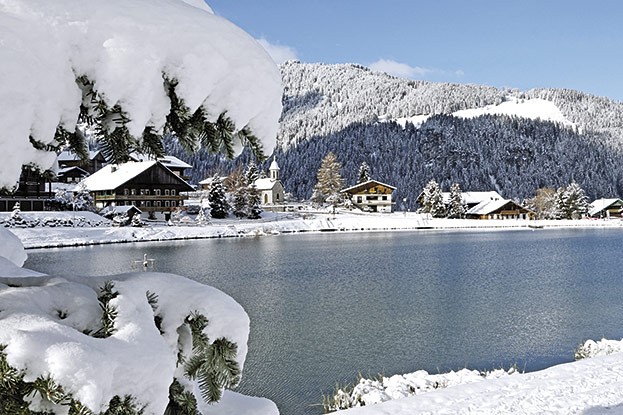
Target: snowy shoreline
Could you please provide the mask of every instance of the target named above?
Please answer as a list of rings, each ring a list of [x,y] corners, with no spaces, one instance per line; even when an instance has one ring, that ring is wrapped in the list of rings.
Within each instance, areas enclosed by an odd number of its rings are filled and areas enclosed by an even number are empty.
[[[269,235],[332,232],[380,232],[403,231],[416,232],[439,231],[471,231],[521,230],[540,231],[550,229],[573,228],[623,228],[623,221],[614,219],[606,220],[585,219],[581,220],[552,220],[548,221],[432,219],[424,215],[413,213],[396,213],[388,214],[356,213],[340,211],[336,214],[321,212],[289,213],[264,213],[261,220],[245,220],[233,219],[215,220],[209,225],[199,225],[189,217],[174,226],[168,226],[164,224],[151,224],[141,227],[83,226],[79,227],[59,226],[9,227],[8,229],[20,239],[26,249],[55,248],[124,243],[170,241],[242,237],[255,237]],[[51,217],[64,218],[71,224],[70,218],[78,218],[82,221],[97,222],[98,216],[87,212],[25,212],[21,215],[27,220],[42,222]],[[9,214],[0,214],[0,224],[7,218]]]

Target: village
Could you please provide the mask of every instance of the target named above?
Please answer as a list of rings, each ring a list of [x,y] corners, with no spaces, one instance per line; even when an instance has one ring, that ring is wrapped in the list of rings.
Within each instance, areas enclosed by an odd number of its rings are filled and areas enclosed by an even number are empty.
[[[133,152],[128,162],[119,164],[109,163],[101,151],[90,151],[88,160],[82,160],[70,151],[62,151],[57,158],[58,169],[41,174],[24,166],[17,189],[13,193],[0,195],[0,212],[10,212],[18,209],[23,212],[80,211],[92,211],[111,220],[114,225],[144,226],[147,222],[173,224],[170,219],[190,216],[201,222],[228,217],[231,212],[238,218],[258,219],[270,212],[298,212],[316,210],[334,212],[338,210],[365,213],[392,213],[406,210],[403,204],[393,197],[396,187],[371,178],[369,168],[365,162],[361,164],[358,183],[346,187],[339,176],[339,163],[336,171],[334,156],[329,154],[332,161],[319,169],[317,191],[310,201],[292,201],[281,180],[279,164],[274,156],[267,172],[260,172],[254,163],[245,170],[239,169],[230,175],[208,177],[193,186],[188,181],[188,172],[193,166],[173,156],[156,158]],[[552,214],[553,206],[544,206],[564,197],[548,189],[539,189],[535,198],[523,204],[505,198],[496,191],[462,191],[456,183],[450,192],[443,192],[435,181],[431,180],[418,196],[419,213],[429,214],[433,218],[488,220],[519,219],[523,220],[596,218],[600,219],[621,218],[623,210],[623,200],[616,198],[601,198],[588,203],[582,189],[573,183],[565,190],[578,193],[567,197],[576,200],[577,206],[569,207],[557,217]]]

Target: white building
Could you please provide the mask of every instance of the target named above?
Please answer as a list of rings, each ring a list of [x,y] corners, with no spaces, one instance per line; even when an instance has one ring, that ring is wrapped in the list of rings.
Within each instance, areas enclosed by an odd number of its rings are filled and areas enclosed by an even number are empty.
[[[269,169],[269,177],[259,179],[254,182],[255,187],[260,193],[262,207],[266,210],[282,210],[285,202],[285,193],[283,185],[280,180],[280,169],[274,157]]]
[[[392,193],[397,189],[393,186],[373,180],[369,180],[358,184],[340,191],[348,197],[354,205],[364,211],[375,212],[383,212],[390,213],[392,210]]]

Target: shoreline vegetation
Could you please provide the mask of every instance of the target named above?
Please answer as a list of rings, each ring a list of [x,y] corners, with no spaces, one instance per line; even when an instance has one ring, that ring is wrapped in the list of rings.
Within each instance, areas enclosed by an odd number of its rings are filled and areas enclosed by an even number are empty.
[[[200,223],[190,216],[184,216],[172,223],[156,222],[139,227],[125,226],[116,228],[93,213],[85,212],[22,212],[20,224],[9,223],[10,213],[0,214],[0,226],[5,226],[19,238],[26,249],[71,247],[120,243],[147,242],[260,236],[314,232],[373,232],[406,231],[422,232],[433,231],[475,231],[520,230],[539,231],[564,228],[623,228],[623,220],[617,218],[604,219],[554,220],[525,220],[521,219],[489,220],[432,218],[428,215],[409,212],[381,213],[357,213],[349,211],[326,212],[317,211],[277,213],[265,212],[260,220],[223,219]]]

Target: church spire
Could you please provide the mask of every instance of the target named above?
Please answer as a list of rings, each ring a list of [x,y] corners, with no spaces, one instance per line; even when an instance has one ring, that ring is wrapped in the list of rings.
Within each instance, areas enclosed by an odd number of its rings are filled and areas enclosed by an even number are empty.
[[[280,169],[276,161],[276,157],[273,157],[273,160],[269,168],[270,179],[274,181],[280,180],[279,179],[279,175]]]

